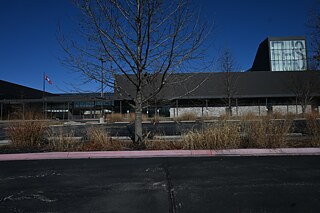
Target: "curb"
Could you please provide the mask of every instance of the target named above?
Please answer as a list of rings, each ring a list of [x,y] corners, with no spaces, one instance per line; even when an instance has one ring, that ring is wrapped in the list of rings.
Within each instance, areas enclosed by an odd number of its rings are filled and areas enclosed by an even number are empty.
[[[59,152],[37,153],[8,154],[0,154],[0,161],[9,161],[32,160],[39,160],[62,159],[94,159],[113,158],[117,159],[126,158],[159,158],[182,157],[214,157],[237,156],[289,156],[312,155],[320,155],[320,148],[285,148],[281,149],[241,149],[219,150],[167,150],[145,151],[114,151],[92,152]]]

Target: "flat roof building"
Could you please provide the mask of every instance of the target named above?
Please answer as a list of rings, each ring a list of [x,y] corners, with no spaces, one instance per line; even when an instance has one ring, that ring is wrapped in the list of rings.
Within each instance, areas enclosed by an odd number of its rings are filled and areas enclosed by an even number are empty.
[[[190,111],[198,116],[218,116],[227,113],[226,98],[232,99],[231,115],[241,115],[251,112],[261,115],[271,112],[292,113],[301,113],[307,111],[319,111],[320,101],[320,72],[308,70],[306,41],[304,37],[287,37],[283,38],[269,37],[260,44],[252,67],[248,72],[226,72],[181,73],[173,74],[168,78],[164,87],[159,93],[151,98],[146,104],[143,112],[151,116],[157,113],[164,116],[175,117]],[[105,93],[103,98],[97,93],[63,94],[52,94],[4,81],[0,81],[0,119],[7,119],[11,113],[19,107],[25,110],[26,106],[35,108],[50,115],[45,117],[68,119],[95,118],[98,112],[106,110],[119,113],[135,112],[132,105],[134,105],[135,89],[124,75],[116,75],[114,93]],[[142,89],[145,97],[150,96],[150,90],[160,87],[155,75],[155,81],[145,83]],[[228,81],[230,94],[226,94]]]
[[[104,93],[102,98],[100,93],[76,93],[54,94],[24,86],[1,80],[0,81],[0,120],[7,119],[22,119],[24,114],[27,113],[37,114],[38,119],[40,117],[66,119],[73,119],[94,118],[100,116],[101,110],[108,112],[113,109],[113,93]]]

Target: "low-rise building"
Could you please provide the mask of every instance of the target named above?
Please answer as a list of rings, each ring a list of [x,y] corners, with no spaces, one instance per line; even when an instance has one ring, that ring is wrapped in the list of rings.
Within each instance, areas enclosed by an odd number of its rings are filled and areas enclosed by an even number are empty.
[[[213,72],[177,73],[167,76],[166,83],[163,89],[144,104],[143,112],[148,116],[160,115],[170,117],[178,117],[184,114],[192,113],[198,116],[220,116],[227,113],[234,115],[242,115],[250,113],[262,115],[273,112],[284,114],[290,113],[319,112],[320,100],[320,72],[308,70],[306,42],[304,37],[289,37],[285,38],[267,38],[259,46],[252,68],[246,72]],[[17,117],[25,116],[27,111],[33,111],[47,118],[71,119],[98,118],[103,113],[115,112],[120,113],[128,113],[133,112],[135,89],[124,75],[116,75],[114,93],[106,93],[102,95],[98,93],[58,94],[53,94],[4,81],[0,81],[0,119],[11,119]],[[150,84],[146,83],[143,89],[143,95],[148,96],[151,90],[158,87],[159,79]],[[145,73],[153,78],[152,74]]]

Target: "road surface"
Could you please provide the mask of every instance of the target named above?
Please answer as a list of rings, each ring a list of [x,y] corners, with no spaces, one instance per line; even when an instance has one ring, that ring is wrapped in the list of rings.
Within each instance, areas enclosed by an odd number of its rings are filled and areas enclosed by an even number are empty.
[[[176,158],[124,159],[96,159],[62,160],[14,161],[0,161],[0,212],[99,212],[162,213],[167,212],[171,213],[220,212],[319,212],[320,206],[320,156],[279,156],[275,157],[230,157]]]

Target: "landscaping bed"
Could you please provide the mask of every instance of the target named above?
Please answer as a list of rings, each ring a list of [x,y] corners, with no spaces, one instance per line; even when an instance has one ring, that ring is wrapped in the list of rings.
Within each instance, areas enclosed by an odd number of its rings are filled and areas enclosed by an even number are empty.
[[[306,116],[303,127],[297,127],[297,122],[294,122],[294,118],[284,118],[280,119],[269,116],[262,117],[248,118],[244,117],[237,120],[232,120],[224,118],[210,122],[199,121],[192,124],[195,128],[184,129],[181,135],[168,137],[164,134],[157,132],[145,131],[145,150],[203,150],[208,149],[212,150],[227,149],[260,148],[291,148],[314,147],[320,147],[320,124],[317,116]],[[48,122],[30,121],[21,121],[7,126],[6,133],[12,143],[0,146],[0,153],[48,152],[98,151],[114,151],[135,150],[137,149],[130,140],[125,140],[120,137],[113,137],[106,129],[104,125],[90,125],[82,127],[80,138],[73,130],[65,131],[63,128],[55,129],[49,126]]]

